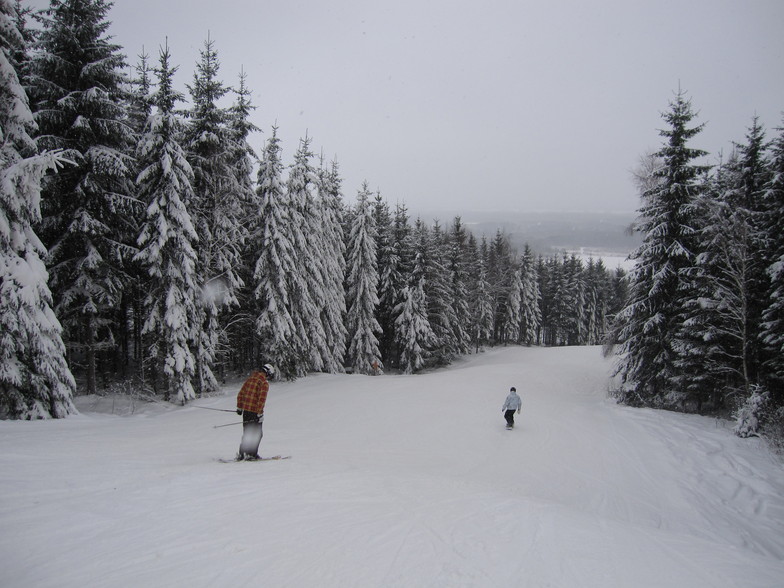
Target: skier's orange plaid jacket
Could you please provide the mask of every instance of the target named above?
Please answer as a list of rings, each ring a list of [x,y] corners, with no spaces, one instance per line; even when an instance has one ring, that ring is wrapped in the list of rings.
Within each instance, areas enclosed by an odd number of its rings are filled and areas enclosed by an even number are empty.
[[[269,388],[269,384],[264,373],[256,370],[243,385],[237,397],[237,408],[243,410],[259,414],[263,414]]]

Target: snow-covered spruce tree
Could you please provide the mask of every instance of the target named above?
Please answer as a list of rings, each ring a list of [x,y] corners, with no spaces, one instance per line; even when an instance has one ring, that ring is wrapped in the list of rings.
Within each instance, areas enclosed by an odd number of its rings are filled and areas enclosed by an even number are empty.
[[[238,304],[237,292],[243,286],[239,271],[241,263],[241,252],[246,236],[246,227],[243,222],[243,187],[239,182],[235,167],[237,150],[232,131],[229,127],[229,114],[218,103],[228,90],[218,78],[220,65],[213,41],[208,37],[200,54],[190,91],[192,106],[187,114],[189,118],[184,141],[187,156],[194,173],[193,185],[195,196],[190,212],[200,239],[197,273],[203,293],[200,299],[201,327],[195,350],[197,363],[196,386],[198,395],[218,388],[214,370],[217,366],[223,331],[219,317],[220,313]]]
[[[473,286],[472,306],[473,312],[471,326],[471,337],[475,352],[479,352],[481,346],[491,341],[493,330],[493,298],[486,268],[487,262],[488,249],[486,241],[483,236],[481,248],[476,252],[476,258],[473,264],[476,269],[476,280]]]
[[[418,219],[415,227],[417,264],[421,269],[415,269],[412,276],[416,277],[421,271],[422,285],[428,312],[428,319],[435,338],[430,350],[430,359],[433,365],[447,365],[457,356],[457,346],[454,336],[454,326],[457,321],[449,290],[449,276],[446,269],[447,247],[444,234],[437,220],[430,229]]]
[[[257,232],[260,220],[256,216],[258,207],[253,176],[258,157],[249,142],[249,137],[260,129],[250,121],[250,117],[254,108],[251,99],[251,92],[246,83],[247,77],[243,69],[239,76],[239,86],[234,89],[235,99],[228,111],[228,127],[235,151],[231,167],[236,172],[242,218],[246,238],[241,251],[241,262],[237,271],[243,285],[236,293],[239,311],[223,316],[228,340],[232,342],[230,352],[233,358],[233,366],[240,369],[256,359],[255,331],[254,294],[255,286],[253,275],[258,252],[252,242],[251,233]]]
[[[451,336],[456,354],[466,354],[471,352],[470,324],[471,320],[469,286],[470,280],[468,252],[468,235],[459,216],[454,219],[449,235],[447,266],[449,284],[448,291],[449,299],[447,303],[453,310],[455,315]]]
[[[693,347],[700,351],[702,369],[698,377],[692,377],[693,393],[700,403],[708,398],[715,409],[737,395],[746,398],[751,394],[751,387],[757,380],[759,350],[757,335],[761,318],[765,285],[763,239],[760,234],[762,222],[761,203],[766,171],[763,162],[763,132],[756,122],[748,135],[749,143],[739,147],[727,163],[721,166],[702,199],[706,220],[701,235],[702,239],[701,252],[697,257],[698,272],[696,278],[699,295],[688,304],[692,314],[689,324],[693,325],[699,343]],[[728,404],[738,404],[736,397]]]
[[[526,345],[534,345],[539,343],[539,336],[542,321],[541,306],[541,295],[538,277],[534,263],[533,255],[527,243],[522,256],[520,269],[522,285],[521,300],[521,315],[520,338],[522,343]]]
[[[542,339],[543,344],[554,346],[566,344],[568,330],[569,318],[575,309],[569,306],[569,292],[565,265],[561,258],[555,256],[541,260],[540,273],[543,285],[542,326],[543,335]]]
[[[585,322],[586,327],[585,334],[585,343],[589,345],[595,345],[601,342],[607,329],[607,302],[610,279],[602,259],[596,260],[589,258],[588,264],[584,271],[584,276],[586,305]]]
[[[770,262],[767,271],[770,281],[766,289],[768,296],[768,303],[763,313],[763,321],[760,337],[766,347],[767,360],[764,365],[765,383],[771,394],[771,404],[784,413],[784,400],[784,233],[781,229],[781,223],[784,218],[784,122],[772,144],[770,165],[771,175],[764,194],[767,211],[766,233],[769,240]]]
[[[347,352],[347,365],[355,373],[370,374],[377,373],[383,368],[377,337],[381,330],[375,314],[378,303],[377,291],[378,275],[376,254],[375,231],[373,220],[373,213],[369,200],[371,195],[366,181],[358,193],[354,222],[350,232],[347,250],[347,326],[349,346]]]
[[[11,0],[0,0],[0,419],[19,419],[60,418],[76,412],[72,400],[75,383],[66,361],[60,326],[53,312],[51,294],[47,285],[48,274],[42,260],[45,250],[32,227],[40,218],[41,179],[48,171],[56,169],[61,161],[57,153],[36,153],[36,147],[29,134],[35,126],[26,95],[20,83],[14,61],[24,50],[24,40],[16,25],[18,14]]]
[[[300,356],[304,355],[304,343],[292,317],[291,288],[300,286],[294,279],[299,275],[296,253],[290,232],[290,213],[292,209],[282,180],[283,166],[280,155],[281,149],[276,127],[272,127],[272,136],[267,140],[257,177],[257,194],[258,210],[255,216],[261,222],[253,238],[253,242],[258,256],[254,271],[255,297],[257,302],[256,329],[260,344],[260,356],[276,365],[282,377],[293,378],[298,375],[298,367],[301,363]]]
[[[313,155],[310,150],[310,138],[301,140],[289,173],[287,184],[288,201],[290,206],[289,230],[297,261],[297,275],[289,278],[297,280],[296,287],[292,286],[290,290],[292,317],[304,343],[303,354],[298,358],[297,375],[304,375],[309,371],[323,371],[325,367],[324,356],[332,358],[326,347],[326,336],[320,313],[326,303],[324,286],[326,281],[325,247],[322,242],[321,218],[317,200],[319,177],[311,162]]]
[[[523,286],[521,270],[518,268],[513,271],[506,308],[504,324],[504,331],[506,335],[506,339],[505,343],[520,343],[520,335],[522,291]]]
[[[634,405],[673,406],[681,402],[680,369],[676,363],[684,357],[685,351],[681,346],[681,324],[684,299],[688,285],[684,281],[686,272],[693,268],[694,259],[693,243],[697,229],[694,225],[694,203],[700,189],[698,178],[705,168],[692,164],[693,160],[704,155],[703,151],[687,147],[688,141],[701,131],[702,126],[688,127],[694,116],[691,107],[683,92],[679,92],[663,117],[670,127],[659,132],[668,140],[656,155],[662,159],[662,166],[655,172],[660,181],[644,194],[638,227],[643,234],[643,243],[630,257],[637,262],[630,274],[629,295],[626,306],[619,314],[620,361],[617,368],[624,385],[621,401]]]
[[[568,259],[564,254],[563,263],[563,275],[565,288],[562,295],[565,313],[565,345],[582,345],[586,343],[586,317],[587,311],[585,286],[583,276],[583,265],[581,260],[574,255],[570,255]]]
[[[385,312],[389,312],[390,326],[394,335],[396,315],[394,310],[402,299],[402,289],[408,284],[414,265],[414,242],[412,229],[407,208],[404,203],[398,203],[395,207],[392,221],[389,266],[384,268],[380,276],[380,288],[384,294]],[[398,366],[400,359],[400,350],[397,343],[393,343],[387,355],[381,355],[390,366]],[[391,310],[385,310],[389,304]]]
[[[396,340],[401,351],[400,362],[400,369],[405,374],[411,374],[424,367],[429,351],[436,344],[436,337],[428,320],[424,289],[424,280],[420,279],[417,283],[403,288],[401,295],[402,300],[396,310]]]
[[[56,175],[46,177],[42,192],[42,220],[40,234],[49,252],[47,260],[56,313],[64,327],[66,343],[77,362],[86,362],[88,394],[96,392],[96,352],[114,347],[113,331],[124,286],[129,280],[127,268],[136,250],[132,244],[138,233],[139,205],[133,194],[133,173],[135,166],[131,153],[136,138],[126,118],[127,95],[124,57],[106,34],[110,23],[106,19],[110,4],[102,0],[52,0],[45,16],[30,71],[31,102],[39,128],[37,143],[41,150],[62,149],[64,157],[73,162]]]
[[[324,305],[321,311],[321,318],[325,335],[325,346],[322,351],[325,371],[336,373],[343,372],[343,360],[345,356],[347,333],[345,325],[346,303],[344,280],[346,264],[345,259],[345,241],[343,231],[343,205],[341,191],[341,181],[338,171],[337,161],[333,161],[329,171],[322,169],[319,180],[319,207],[321,220],[322,244],[322,256],[324,268]]]
[[[381,193],[377,192],[373,206],[374,223],[376,228],[376,247],[379,278],[378,285],[378,296],[377,319],[381,327],[382,331],[379,337],[379,349],[387,367],[397,366],[397,360],[395,353],[395,309],[400,300],[401,292],[400,259],[394,238],[394,229],[393,220],[389,205],[382,197]]]
[[[774,257],[769,248],[770,237],[767,232],[767,204],[765,196],[770,177],[770,171],[767,155],[768,146],[763,128],[755,115],[746,137],[746,142],[737,146],[739,169],[732,177],[737,178],[738,183],[726,196],[733,209],[734,224],[741,224],[746,229],[731,234],[739,242],[738,259],[742,257],[741,253],[746,249],[746,269],[743,273],[742,289],[747,300],[742,306],[746,311],[743,327],[739,325],[737,331],[748,335],[748,341],[741,342],[742,356],[743,389],[747,397],[751,392],[751,384],[761,382],[760,369],[765,358],[762,341],[759,336],[763,319],[762,315],[768,304],[767,296],[769,283],[768,268]],[[748,237],[742,237],[741,232],[746,232]]]
[[[487,275],[491,288],[493,311],[493,344],[505,343],[507,339],[505,324],[508,298],[511,286],[514,263],[514,258],[508,236],[499,229],[489,247],[487,259]]]
[[[144,305],[146,319],[143,328],[143,334],[150,335],[150,357],[157,365],[156,373],[162,373],[166,379],[165,396],[167,400],[172,397],[183,403],[195,397],[192,381],[195,371],[195,360],[190,349],[198,332],[199,313],[197,307],[199,289],[196,277],[197,256],[194,248],[198,240],[187,206],[194,198],[191,184],[193,173],[178,139],[183,126],[173,109],[182,96],[173,87],[174,68],[169,65],[169,49],[165,46],[160,53],[160,64],[157,70],[158,88],[152,99],[158,111],[150,115],[137,149],[141,171],[137,180],[140,198],[146,205],[146,211],[138,242],[140,250],[136,258],[150,278]]]

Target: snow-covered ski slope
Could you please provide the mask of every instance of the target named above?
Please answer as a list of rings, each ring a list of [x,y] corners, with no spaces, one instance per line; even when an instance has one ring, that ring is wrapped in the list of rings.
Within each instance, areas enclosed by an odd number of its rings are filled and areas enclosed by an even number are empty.
[[[240,427],[212,428],[235,419],[234,414],[153,404],[127,417],[91,412],[61,421],[0,423],[0,586],[7,587],[371,587],[771,587],[784,585],[784,472],[779,462],[755,440],[740,440],[715,419],[617,406],[606,398],[609,364],[596,348],[506,348],[472,356],[447,369],[419,376],[313,376],[291,383],[274,383],[268,401],[261,455],[293,455],[291,460],[220,465],[215,459],[233,456],[240,439]],[[506,431],[500,407],[513,384],[525,403],[514,430]],[[226,388],[226,396],[196,401],[196,405],[232,409],[238,384]]]

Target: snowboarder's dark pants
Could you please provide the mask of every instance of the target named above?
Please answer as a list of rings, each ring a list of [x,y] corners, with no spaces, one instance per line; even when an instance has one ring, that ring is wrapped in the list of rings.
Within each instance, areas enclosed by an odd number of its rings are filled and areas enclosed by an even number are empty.
[[[504,416],[506,420],[507,424],[507,426],[511,426],[510,427],[514,425],[514,415],[515,411],[514,409],[510,409],[505,411]]]
[[[243,434],[239,451],[239,457],[258,457],[258,448],[263,435],[262,427],[263,415],[248,411],[243,411]]]

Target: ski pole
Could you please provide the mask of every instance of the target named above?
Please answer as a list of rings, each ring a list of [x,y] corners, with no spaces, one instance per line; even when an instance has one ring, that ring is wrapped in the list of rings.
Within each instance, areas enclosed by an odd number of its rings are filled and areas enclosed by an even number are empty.
[[[220,409],[208,407],[196,406],[192,406],[195,408],[209,410],[235,413],[236,411],[237,410],[224,409]]]
[[[222,425],[218,425],[212,427],[214,428],[218,428],[236,425],[239,424],[243,424],[243,422],[234,422],[236,423],[231,423]]]

